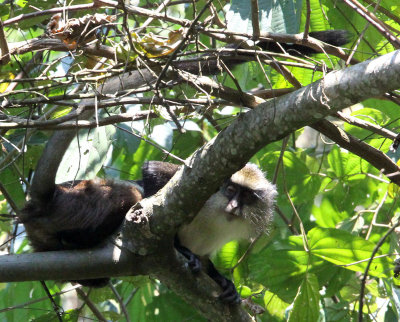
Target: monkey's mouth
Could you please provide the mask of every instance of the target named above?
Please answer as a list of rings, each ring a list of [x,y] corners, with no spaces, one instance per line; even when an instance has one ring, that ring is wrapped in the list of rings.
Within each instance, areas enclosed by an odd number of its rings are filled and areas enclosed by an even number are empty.
[[[225,209],[224,211],[226,215],[226,219],[229,221],[235,220],[241,216],[241,212],[239,208],[236,208],[234,209],[229,210]]]

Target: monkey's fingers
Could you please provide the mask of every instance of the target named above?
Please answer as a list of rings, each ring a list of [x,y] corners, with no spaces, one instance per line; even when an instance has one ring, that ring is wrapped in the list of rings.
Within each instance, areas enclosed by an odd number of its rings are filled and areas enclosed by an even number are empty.
[[[240,304],[241,300],[241,299],[232,281],[225,279],[225,285],[221,285],[222,289],[223,287],[223,292],[219,295],[219,299],[223,302],[227,304],[234,305]]]
[[[189,268],[192,272],[193,273],[199,273],[202,269],[202,264],[200,260],[196,255],[192,253],[188,259],[188,263],[187,264]]]
[[[174,242],[174,246],[176,250],[184,256],[188,261],[187,265],[192,272],[193,273],[197,273],[201,271],[202,269],[202,264],[200,258],[187,248],[181,245],[178,236],[175,236]]]

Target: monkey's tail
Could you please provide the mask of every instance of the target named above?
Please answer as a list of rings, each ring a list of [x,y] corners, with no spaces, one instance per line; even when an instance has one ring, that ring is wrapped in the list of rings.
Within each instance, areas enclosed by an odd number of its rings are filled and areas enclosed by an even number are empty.
[[[37,164],[33,177],[29,194],[32,201],[35,202],[39,202],[47,200],[53,193],[55,188],[55,179],[59,165],[66,151],[76,132],[73,130],[61,130],[63,131],[58,131],[53,134],[47,143],[45,148]]]
[[[274,52],[282,54],[283,50],[295,56],[308,55],[318,53],[318,51],[306,46],[301,45],[297,44],[283,43],[278,44],[275,42],[265,40],[267,41],[262,41],[256,44],[265,50]],[[346,30],[327,30],[321,31],[310,32],[309,36],[328,44],[335,46],[342,46],[350,41],[351,34]]]
[[[55,179],[59,165],[66,151],[77,132],[76,130],[63,130],[54,132],[53,134],[47,143],[45,148],[37,164],[33,177],[29,193],[31,201],[34,203],[48,202],[49,198],[51,198],[55,189]],[[93,113],[92,111],[87,111],[81,114],[80,119],[88,119]]]

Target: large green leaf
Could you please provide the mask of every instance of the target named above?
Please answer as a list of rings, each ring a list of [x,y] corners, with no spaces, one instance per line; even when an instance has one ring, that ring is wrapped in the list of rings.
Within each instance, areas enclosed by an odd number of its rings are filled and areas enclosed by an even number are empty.
[[[300,19],[302,1],[300,0],[289,1],[281,0],[274,1],[262,0],[258,0],[259,14],[259,20],[260,30],[265,31],[270,31],[286,33],[297,33]],[[230,8],[227,14],[228,25],[228,29],[235,31],[252,33],[251,0],[232,0]]]
[[[169,321],[181,321],[187,319],[197,321],[205,321],[205,319],[198,314],[192,307],[183,302],[181,298],[171,291],[161,285],[157,292],[153,295],[153,299],[151,303],[147,306],[146,311],[146,316],[148,321],[162,321],[160,322]]]
[[[269,316],[267,321],[283,321],[285,316],[285,311],[289,305],[290,304],[286,302],[281,299],[275,294],[271,292],[267,291],[266,290],[264,297],[264,305],[266,309],[265,315]]]
[[[279,198],[286,203],[287,201],[284,191],[284,186],[285,184],[292,199],[295,203],[303,203],[307,201],[314,200],[315,196],[318,192],[320,187],[320,178],[312,173],[303,160],[302,160],[294,153],[286,151],[283,157],[283,161],[284,171],[278,178],[277,186],[280,192],[278,198]],[[274,152],[270,153],[267,153],[262,157],[261,162],[263,166],[267,171],[268,173],[273,174],[275,169],[277,159],[278,159],[280,152]]]
[[[291,302],[296,294],[297,288],[301,283],[307,271],[312,270],[318,271],[324,268],[324,260],[311,254],[305,250],[301,236],[290,236],[287,240],[275,242],[262,250],[256,254],[251,254],[248,261],[249,271],[249,277],[253,280],[267,287],[272,292],[276,294],[285,301]]]
[[[341,151],[338,147],[334,147],[328,155],[328,161],[335,175],[339,178],[346,176],[352,175],[361,172],[360,163],[360,158],[352,154]]]
[[[18,306],[18,307],[10,310],[6,310],[0,314],[0,321],[30,321],[34,318],[40,316],[45,312],[52,311],[50,300],[41,301],[24,306],[23,304],[30,302],[34,298],[39,298],[47,296],[39,282],[14,282],[12,283],[6,283],[0,284],[0,307],[3,308]],[[59,298],[55,298],[57,304],[59,302]]]
[[[320,227],[333,228],[340,222],[341,222],[349,216],[347,212],[339,211],[336,203],[328,196],[320,196],[322,200],[316,204],[313,205],[312,212],[313,216],[316,218],[316,222]]]
[[[364,273],[368,260],[371,256],[376,245],[373,243],[360,237],[353,235],[345,231],[336,229],[328,228],[324,229],[316,227],[307,233],[310,249],[312,254],[337,265],[345,265],[347,269]],[[373,276],[382,277],[390,277],[390,270],[393,266],[391,257],[387,257],[374,258],[368,273]],[[380,250],[375,256],[382,255]]]
[[[25,196],[18,172],[17,173],[16,169],[11,165],[2,170],[0,173],[0,181],[4,187],[14,203],[15,203],[17,207],[21,208],[25,202]]]
[[[305,321],[309,322],[318,321],[319,313],[319,300],[320,298],[318,281],[317,277],[313,274],[307,273],[304,278],[296,296],[293,307],[292,311],[290,313],[288,321],[291,322]]]
[[[77,137],[72,142],[67,150],[59,167],[56,179],[56,182],[59,183],[74,180],[87,179],[91,179],[95,177],[103,165],[110,147],[112,139],[115,133],[115,128],[112,126],[106,126],[104,127],[99,127],[89,131],[81,131]]]

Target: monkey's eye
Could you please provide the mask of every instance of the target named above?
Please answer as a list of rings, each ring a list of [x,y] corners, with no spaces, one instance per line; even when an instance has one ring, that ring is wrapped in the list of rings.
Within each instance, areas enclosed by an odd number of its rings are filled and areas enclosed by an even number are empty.
[[[249,190],[245,190],[247,191],[243,191],[242,196],[242,200],[244,204],[250,204],[254,203],[259,199],[260,199],[258,195],[257,195],[255,191]]]
[[[232,185],[228,185],[225,190],[225,195],[230,199],[235,195],[237,191],[236,187]]]

